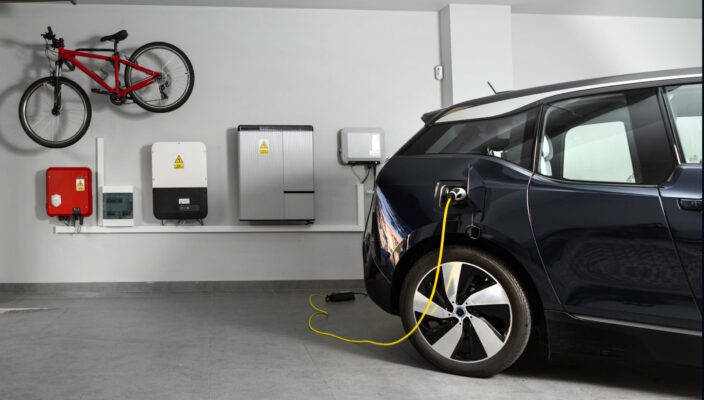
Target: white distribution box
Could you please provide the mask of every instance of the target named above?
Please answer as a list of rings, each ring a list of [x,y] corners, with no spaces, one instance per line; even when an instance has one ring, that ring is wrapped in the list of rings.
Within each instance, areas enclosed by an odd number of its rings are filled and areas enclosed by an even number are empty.
[[[134,226],[133,206],[134,186],[104,186],[100,189],[102,205],[101,207],[102,213],[102,226],[110,227],[129,226]]]

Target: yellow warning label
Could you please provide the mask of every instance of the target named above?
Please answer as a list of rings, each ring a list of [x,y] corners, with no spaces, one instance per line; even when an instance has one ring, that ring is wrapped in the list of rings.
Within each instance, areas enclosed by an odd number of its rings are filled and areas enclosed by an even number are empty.
[[[269,154],[270,146],[269,148],[269,143],[268,139],[261,139],[259,142],[259,148],[258,146],[259,154]]]
[[[76,179],[76,191],[85,191],[85,183],[84,179]]]
[[[174,162],[174,169],[184,169],[184,163],[179,154]]]

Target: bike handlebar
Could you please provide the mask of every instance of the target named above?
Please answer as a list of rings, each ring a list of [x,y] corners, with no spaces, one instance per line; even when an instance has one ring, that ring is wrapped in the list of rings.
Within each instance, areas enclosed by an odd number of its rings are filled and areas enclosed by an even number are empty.
[[[52,30],[50,26],[47,27],[47,32],[40,35],[45,39],[50,40],[55,38],[55,35]]]
[[[54,48],[62,47],[64,46],[64,42],[63,38],[56,39],[56,35],[53,33],[52,29],[49,25],[47,28],[47,32],[43,34],[39,35],[42,37],[46,40],[51,42],[51,46]]]

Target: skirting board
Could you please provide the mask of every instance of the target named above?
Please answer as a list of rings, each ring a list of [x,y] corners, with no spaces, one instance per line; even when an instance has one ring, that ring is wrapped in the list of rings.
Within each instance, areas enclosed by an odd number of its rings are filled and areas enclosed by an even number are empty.
[[[170,281],[148,282],[87,282],[65,283],[0,283],[0,293],[34,294],[69,293],[95,293],[100,294],[123,293],[169,293],[173,292],[182,293],[196,293],[248,291],[310,290],[325,289],[359,289],[364,288],[363,280],[353,279],[343,280],[286,280],[264,281]]]
[[[168,225],[145,225],[129,227],[117,227],[83,226],[78,231],[76,227],[60,226],[54,226],[54,234],[101,234],[124,233],[128,234],[145,233],[285,233],[326,232],[330,233],[363,232],[365,220],[364,205],[364,184],[356,184],[357,218],[356,224],[352,225],[237,225],[184,226]]]

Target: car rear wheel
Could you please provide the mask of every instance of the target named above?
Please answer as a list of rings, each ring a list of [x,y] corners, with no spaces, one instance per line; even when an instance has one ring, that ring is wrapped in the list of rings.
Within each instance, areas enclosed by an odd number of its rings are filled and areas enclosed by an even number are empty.
[[[450,246],[445,249],[435,295],[426,315],[418,329],[409,339],[424,358],[442,370],[457,374],[479,377],[491,376],[509,367],[523,352],[529,339],[531,328],[531,316],[528,300],[518,281],[498,259],[480,250],[457,246]],[[438,250],[422,256],[413,266],[403,284],[400,299],[402,321],[406,332],[413,328],[420,318],[428,302],[432,289],[437,266]]]

